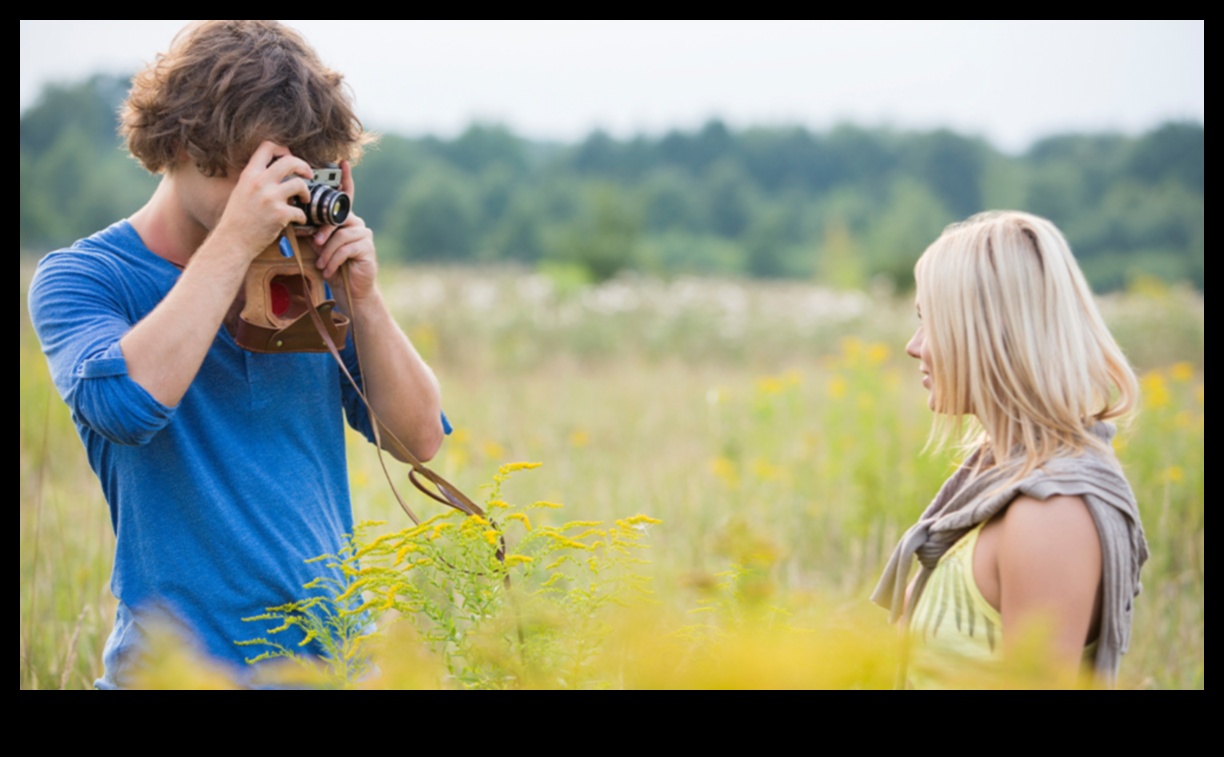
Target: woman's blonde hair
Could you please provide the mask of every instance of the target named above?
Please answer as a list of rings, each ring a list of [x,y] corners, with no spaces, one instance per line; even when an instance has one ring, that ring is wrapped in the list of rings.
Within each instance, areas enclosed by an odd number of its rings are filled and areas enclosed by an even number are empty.
[[[932,363],[931,369],[936,418],[931,440],[940,447],[958,435],[968,449],[983,448],[982,462],[990,461],[1011,473],[1010,481],[1022,477],[1056,454],[1096,448],[1106,452],[1106,444],[1089,430],[1095,422],[1126,415],[1134,408],[1139,391],[1135,375],[1101,317],[1090,290],[1061,232],[1048,220],[1018,211],[991,211],[950,226],[926,250],[915,267],[918,303]],[[981,432],[965,422],[975,416]]]

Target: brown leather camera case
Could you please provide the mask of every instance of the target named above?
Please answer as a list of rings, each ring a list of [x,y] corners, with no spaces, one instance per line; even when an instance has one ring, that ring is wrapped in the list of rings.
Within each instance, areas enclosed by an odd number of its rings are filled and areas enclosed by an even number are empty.
[[[327,298],[324,280],[316,265],[317,257],[309,244],[299,245],[293,232],[289,231],[284,237],[293,251],[293,257],[283,256],[279,240],[264,250],[250,264],[243,286],[244,302],[234,333],[235,341],[245,349],[260,353],[327,352],[328,348],[311,317],[310,310],[315,309],[336,345],[344,347],[350,319],[335,309],[335,301]]]

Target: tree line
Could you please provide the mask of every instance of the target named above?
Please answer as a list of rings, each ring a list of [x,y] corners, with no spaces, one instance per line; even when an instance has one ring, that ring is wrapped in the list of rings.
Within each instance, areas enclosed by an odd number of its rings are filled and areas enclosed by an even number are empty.
[[[354,172],[358,187],[355,209],[376,232],[381,257],[393,261],[443,263],[517,263],[566,270],[596,281],[629,269],[665,275],[684,273],[804,278],[857,287],[879,278],[905,288],[917,257],[945,225],[987,208],[1016,208],[1047,216],[1063,229],[1095,289],[1118,289],[1140,274],[1204,286],[1204,128],[1200,123],[1170,122],[1137,137],[1110,133],[1054,135],[1040,140],[1019,156],[1002,153],[984,140],[943,129],[921,132],[841,125],[824,132],[777,126],[734,129],[715,119],[698,129],[621,140],[597,130],[575,145],[530,141],[497,124],[475,123],[453,139],[385,134]],[[125,154],[116,134],[116,113],[129,85],[124,77],[97,75],[82,82],[47,86],[36,103],[20,115],[21,250],[35,256],[88,234],[139,208],[157,182]]]

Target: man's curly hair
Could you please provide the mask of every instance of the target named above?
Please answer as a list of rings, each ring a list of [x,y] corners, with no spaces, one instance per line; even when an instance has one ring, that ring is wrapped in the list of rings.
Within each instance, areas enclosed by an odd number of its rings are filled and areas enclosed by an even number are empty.
[[[122,109],[120,132],[126,139],[130,153],[155,174],[175,167],[180,153],[185,153],[206,176],[226,175],[229,169],[241,170],[262,140],[273,140],[315,167],[346,160],[355,163],[373,136],[366,132],[353,111],[349,91],[340,74],[326,67],[299,33],[274,21],[204,21],[187,26],[174,39],[169,50],[133,78],[132,88]]]

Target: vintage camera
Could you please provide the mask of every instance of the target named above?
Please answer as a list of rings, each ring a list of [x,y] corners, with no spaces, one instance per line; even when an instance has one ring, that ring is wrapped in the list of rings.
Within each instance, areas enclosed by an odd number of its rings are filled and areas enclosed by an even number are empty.
[[[309,182],[310,200],[304,203],[296,197],[290,202],[304,211],[307,218],[306,227],[313,227],[342,224],[348,216],[351,209],[351,198],[339,189],[341,182],[341,169],[337,166],[331,165],[324,168],[313,169],[313,180]]]
[[[234,330],[235,342],[248,351],[267,353],[326,352],[330,350],[323,334],[327,334],[338,350],[344,346],[350,321],[346,315],[337,311],[316,263],[317,256],[309,242],[298,243],[297,234],[313,232],[318,226],[343,224],[351,209],[351,198],[339,189],[341,171],[336,165],[314,170],[313,181],[309,182],[310,200],[307,204],[295,198],[292,202],[306,213],[307,224],[288,228],[284,234],[252,261],[243,284],[241,308]]]

